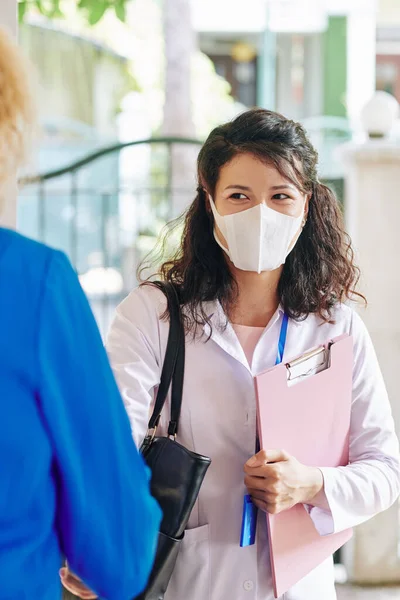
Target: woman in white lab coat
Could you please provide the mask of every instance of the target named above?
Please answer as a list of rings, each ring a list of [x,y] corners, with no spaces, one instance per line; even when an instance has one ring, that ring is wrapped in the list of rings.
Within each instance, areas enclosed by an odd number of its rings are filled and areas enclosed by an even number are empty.
[[[335,195],[317,179],[317,156],[302,127],[278,114],[260,109],[250,111],[211,132],[198,157],[198,194],[186,214],[182,243],[175,256],[163,265],[157,277],[174,282],[179,289],[186,321],[186,359],[183,403],[178,440],[192,450],[211,457],[212,463],[193,511],[165,600],[272,600],[273,596],[265,519],[259,518],[256,544],[242,549],[239,544],[244,493],[248,492],[259,509],[276,514],[298,503],[308,504],[316,529],[323,535],[353,527],[392,505],[400,491],[399,450],[388,398],[371,341],[361,319],[346,302],[357,297],[355,290],[358,277],[349,240],[343,230],[341,213]],[[313,468],[303,465],[281,448],[264,448],[255,455],[256,433],[256,405],[254,376],[275,365],[285,319],[289,319],[283,358],[291,358],[346,332],[354,337],[353,395],[350,442],[350,465],[339,468]],[[169,327],[163,315],[167,304],[161,292],[149,284],[135,289],[119,307],[108,338],[108,350],[138,445],[143,440],[161,373]],[[335,596],[333,562],[330,558],[285,594],[285,600],[334,600]],[[159,432],[164,434],[169,412],[165,411]]]

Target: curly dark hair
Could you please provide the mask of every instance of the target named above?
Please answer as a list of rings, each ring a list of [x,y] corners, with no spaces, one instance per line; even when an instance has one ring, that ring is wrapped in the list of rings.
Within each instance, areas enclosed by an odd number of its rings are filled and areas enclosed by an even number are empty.
[[[203,302],[219,300],[228,315],[237,293],[237,286],[224,253],[214,239],[214,220],[209,206],[208,193],[213,197],[221,168],[239,154],[249,153],[265,163],[273,166],[302,192],[310,194],[308,217],[302,234],[286,260],[278,288],[279,299],[289,317],[297,320],[305,318],[311,313],[316,313],[325,321],[332,320],[332,309],[336,304],[355,297],[365,298],[355,290],[359,279],[359,271],[354,262],[354,256],[349,236],[345,233],[340,206],[332,190],[318,180],[317,169],[318,155],[302,126],[277,113],[262,109],[252,109],[240,115],[232,121],[216,128],[210,134],[199,153],[197,165],[199,185],[196,197],[184,217],[184,230],[180,246],[173,257],[161,266],[157,277],[175,284],[185,307],[187,329],[195,329],[197,325],[209,321],[203,307]]]

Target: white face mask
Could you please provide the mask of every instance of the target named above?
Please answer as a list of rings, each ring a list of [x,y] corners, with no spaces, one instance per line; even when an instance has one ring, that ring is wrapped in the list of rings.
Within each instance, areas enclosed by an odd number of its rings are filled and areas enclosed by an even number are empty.
[[[304,214],[296,218],[278,212],[263,204],[259,204],[249,209],[236,213],[224,216],[219,214],[211,197],[210,202],[216,224],[227,242],[229,248],[225,248],[218,238],[214,229],[214,236],[217,242],[238,269],[260,273],[264,271],[271,271],[280,267],[285,261],[293,247],[292,242],[302,223]]]

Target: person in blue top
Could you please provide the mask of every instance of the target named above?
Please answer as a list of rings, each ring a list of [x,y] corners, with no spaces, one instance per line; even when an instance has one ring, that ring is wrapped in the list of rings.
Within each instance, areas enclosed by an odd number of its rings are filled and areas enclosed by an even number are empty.
[[[75,272],[63,254],[0,227],[0,396],[1,408],[0,431],[0,597],[9,600],[55,600],[61,597],[59,570],[65,556],[72,572],[77,574],[99,597],[111,600],[130,600],[144,590],[152,565],[161,513],[150,493],[148,472],[134,445],[128,420],[96,324]],[[7,153],[3,161],[0,153],[0,191],[7,189],[6,180],[17,167],[23,152],[25,129],[31,122],[32,112],[23,63],[18,50],[8,36],[0,29],[0,139]]]

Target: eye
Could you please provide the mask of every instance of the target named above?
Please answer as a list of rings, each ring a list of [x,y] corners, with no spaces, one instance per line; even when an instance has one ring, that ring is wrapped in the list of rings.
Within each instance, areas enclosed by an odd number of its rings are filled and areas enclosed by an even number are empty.
[[[282,193],[278,193],[273,196],[272,199],[277,200],[283,200],[290,199],[290,197],[286,194]]]
[[[229,197],[235,200],[244,200],[248,199],[246,195],[242,193],[234,193]]]

